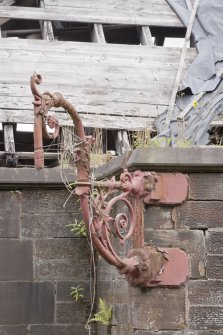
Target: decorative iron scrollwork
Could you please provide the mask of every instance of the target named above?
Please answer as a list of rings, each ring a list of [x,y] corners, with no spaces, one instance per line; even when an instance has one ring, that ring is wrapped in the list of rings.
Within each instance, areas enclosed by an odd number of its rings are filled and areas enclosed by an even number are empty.
[[[31,89],[34,96],[34,144],[35,152],[34,156],[36,168],[43,168],[44,166],[42,143],[42,136],[45,132],[42,117],[48,118],[47,113],[51,107],[63,107],[70,115],[76,128],[77,135],[80,140],[75,149],[75,162],[77,170],[77,176],[75,193],[80,197],[81,207],[84,221],[89,235],[96,249],[107,262],[117,267],[120,273],[125,275],[130,285],[135,286],[174,285],[179,285],[186,279],[187,273],[187,257],[185,253],[178,249],[161,249],[154,247],[145,247],[143,237],[139,235],[137,246],[133,249],[123,258],[117,255],[112,245],[111,236],[116,236],[121,244],[138,234],[143,235],[143,231],[142,222],[136,214],[137,210],[137,203],[144,201],[148,203],[179,203],[170,187],[166,190],[166,185],[171,182],[178,182],[181,186],[180,201],[184,200],[187,193],[187,180],[183,175],[177,174],[165,176],[150,172],[144,171],[136,171],[131,173],[126,170],[121,174],[119,182],[114,177],[110,180],[90,182],[90,152],[93,138],[85,136],[84,130],[82,122],[75,108],[58,93],[53,93],[46,92],[42,94],[38,91],[37,87],[42,81],[41,75],[33,75],[31,78]],[[127,209],[127,213],[123,212],[119,213],[114,217],[112,215],[112,210],[118,202],[123,203]],[[178,267],[180,274],[179,278],[172,277],[174,263],[177,256],[178,260]],[[93,196],[92,188],[97,189],[97,194]],[[56,121],[51,119],[52,127],[55,126]],[[129,199],[130,195],[134,200],[132,203]],[[115,192],[119,191],[118,196]]]

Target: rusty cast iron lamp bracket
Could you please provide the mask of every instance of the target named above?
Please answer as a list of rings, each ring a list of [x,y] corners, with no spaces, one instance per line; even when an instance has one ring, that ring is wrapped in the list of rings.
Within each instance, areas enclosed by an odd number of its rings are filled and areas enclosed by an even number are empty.
[[[136,171],[132,173],[124,170],[117,182],[113,176],[111,180],[99,181],[92,181],[90,177],[90,152],[93,141],[91,137],[85,136],[83,124],[75,108],[59,93],[39,92],[36,85],[40,84],[42,80],[40,75],[34,74],[31,78],[31,88],[34,98],[34,154],[35,166],[38,170],[44,167],[43,137],[48,138],[56,138],[59,133],[59,127],[56,118],[47,116],[49,109],[53,107],[63,107],[70,115],[76,128],[76,133],[80,140],[75,150],[75,162],[77,170],[77,176],[75,192],[80,198],[81,207],[85,224],[89,235],[95,247],[101,256],[110,264],[116,267],[120,273],[124,275],[131,286],[148,287],[162,285],[178,286],[185,282],[188,275],[188,258],[185,252],[177,248],[163,248],[144,246],[143,208],[144,204],[179,204],[186,200],[188,187],[187,177],[179,173],[163,173],[159,174],[145,171]],[[134,247],[124,257],[119,257],[111,244],[114,237],[123,245],[130,237]],[[120,202],[125,211],[114,215],[114,209]],[[48,134],[45,124],[44,118],[51,127],[55,129],[52,135]]]

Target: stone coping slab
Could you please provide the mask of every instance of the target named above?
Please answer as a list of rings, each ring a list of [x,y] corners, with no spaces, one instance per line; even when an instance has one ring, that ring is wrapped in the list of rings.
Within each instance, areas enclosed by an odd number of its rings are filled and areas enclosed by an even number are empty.
[[[130,151],[121,156],[114,158],[107,163],[95,169],[94,174],[97,180],[109,177],[113,175],[119,175],[126,167],[130,172],[138,169],[151,171],[186,172],[223,172],[223,148],[219,147],[195,147],[193,148],[139,148],[133,151]],[[46,187],[59,188],[64,187],[61,176],[61,169],[58,167],[54,168],[46,168],[42,170],[37,170],[34,168],[0,168],[0,188],[15,188],[15,186],[20,185],[24,187]],[[70,182],[73,182],[73,170],[69,169],[67,176],[70,176]]]

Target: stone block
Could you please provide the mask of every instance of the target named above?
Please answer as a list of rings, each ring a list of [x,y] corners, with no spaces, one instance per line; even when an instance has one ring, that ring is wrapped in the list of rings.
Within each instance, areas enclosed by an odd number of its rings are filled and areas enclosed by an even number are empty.
[[[97,296],[101,298],[110,304],[119,304],[126,303],[128,300],[128,284],[126,280],[122,279],[123,280],[119,280],[115,279],[117,280],[102,280],[98,281],[97,288]]]
[[[75,323],[80,324],[84,326],[86,324],[90,311],[90,304],[87,304],[80,301],[74,303],[70,302],[64,303],[57,303],[56,306],[56,323],[64,324]]]
[[[215,306],[216,307],[210,306],[191,306],[189,310],[189,328],[193,330],[222,330],[223,326],[223,307]]]
[[[188,296],[190,304],[191,305],[205,305],[209,306],[214,305],[219,305],[223,304],[223,281],[201,280],[203,281],[189,281],[188,288]]]
[[[145,330],[135,330],[137,331],[133,334],[136,335],[196,335],[198,334],[193,331],[191,332],[187,330],[177,331],[165,331],[153,332],[152,330],[152,332]]]
[[[121,325],[119,326],[112,326],[111,329],[111,335],[133,335],[135,334],[134,329],[131,328],[127,325],[123,326],[125,325]]]
[[[222,222],[223,210],[221,202],[213,201],[188,201],[186,203],[176,207],[176,224],[177,228],[196,229],[200,229],[215,228],[222,227]]]
[[[30,335],[88,335],[89,333],[88,331],[84,326],[77,323],[74,324],[76,325],[31,325],[30,330]],[[94,332],[92,332],[92,335],[96,333]]]
[[[132,328],[137,329],[144,329],[152,331],[169,330],[173,330],[182,329],[186,328],[185,309],[185,296],[184,287],[178,288],[154,288],[146,289],[148,288],[141,289],[137,288],[129,287],[129,302],[130,324]]]
[[[191,256],[189,257],[190,267],[190,277],[195,278],[205,277],[205,266],[204,268],[205,260],[204,235],[202,231],[188,231],[166,230],[161,230],[157,231],[151,230],[145,230],[145,240],[146,244],[153,246],[162,247],[176,247],[182,249]]]
[[[113,303],[112,306],[112,322],[111,322],[113,326],[118,326],[125,325],[129,324],[128,307],[128,303],[124,303],[124,301],[121,303]]]
[[[223,232],[221,231],[210,231],[210,230],[206,232],[206,243],[207,253],[212,254],[223,254]]]
[[[197,331],[192,331],[185,329],[186,330],[178,331],[163,331],[156,333],[158,332],[149,332],[146,330],[137,330],[135,331],[134,335],[222,335],[222,332],[210,331],[201,331],[203,332]]]
[[[0,324],[8,325],[19,324],[29,324],[48,323],[52,323],[54,319],[54,288],[52,283],[48,282],[41,282],[37,283],[31,282],[0,282]]]
[[[120,280],[113,280],[112,283],[112,299],[113,303],[117,303],[117,304],[125,302],[129,301],[128,300],[128,290],[129,286],[127,281],[124,279]]]
[[[19,222],[20,218],[20,199],[21,195],[20,191],[1,191],[0,194],[0,238],[9,237],[13,238],[18,237],[19,237],[20,233],[20,226]]]
[[[78,262],[84,259],[89,261],[90,255],[90,248],[86,238],[54,238],[52,239],[40,239],[36,240],[35,244],[36,258],[39,259],[72,259]]]
[[[145,229],[173,229],[174,227],[174,219],[172,215],[173,207],[169,206],[155,206],[149,205],[151,206],[146,206],[144,217],[144,225]]]
[[[112,266],[105,261],[101,256],[98,257],[97,268],[97,275],[98,281],[109,280],[107,281],[113,280],[123,279],[123,276],[119,274],[118,270],[113,266]]]
[[[32,280],[33,276],[33,246],[32,241],[23,241],[7,239],[0,239],[0,280],[4,281],[23,280]]]
[[[32,213],[46,213],[44,214],[51,213],[64,213],[68,211],[71,212],[80,212],[80,207],[79,198],[75,195],[72,196],[69,201],[66,201],[70,195],[70,194],[66,189],[62,190],[48,189],[34,189],[36,190],[30,189],[32,190],[23,190],[22,194],[21,205],[21,209],[22,213],[27,213],[25,214]]]
[[[194,173],[196,174],[190,174],[190,199],[197,200],[223,200],[223,191],[222,187],[223,179],[223,174],[221,173],[208,173],[204,174],[198,173]]]
[[[111,328],[105,325],[100,324],[102,323],[97,323],[96,327],[97,329],[97,330],[96,334],[99,335],[111,335]]]
[[[36,240],[35,245],[36,254],[35,263],[35,278],[37,279],[44,280],[48,279],[61,281],[70,280],[86,280],[89,278],[90,264],[90,249],[86,239],[84,238],[76,238],[70,239],[60,238],[58,239]]]
[[[59,237],[57,238],[64,237],[75,237],[75,235],[71,232],[69,227],[67,225],[74,223],[76,218],[80,222],[82,219],[82,215],[78,212],[73,211],[71,212],[65,212],[43,213],[41,212],[32,214],[28,213],[29,214],[21,214],[21,236],[26,238],[28,237],[35,238],[39,238],[43,237],[45,238],[50,237],[54,238]]]
[[[99,280],[97,284],[97,294],[98,298],[100,298],[106,301],[107,304],[112,304],[113,302],[113,280]]]
[[[0,335],[27,335],[27,326],[21,325],[17,325],[13,326],[0,326]]]
[[[76,260],[68,259],[46,259],[44,260],[35,260],[34,267],[35,265],[35,280],[53,280],[57,281],[68,280],[85,280],[89,279],[90,275],[89,270],[89,262],[81,259],[78,263]]]
[[[207,259],[207,275],[208,279],[223,279],[223,266],[222,268],[223,260],[223,255],[216,256],[214,255],[212,256],[208,256]]]

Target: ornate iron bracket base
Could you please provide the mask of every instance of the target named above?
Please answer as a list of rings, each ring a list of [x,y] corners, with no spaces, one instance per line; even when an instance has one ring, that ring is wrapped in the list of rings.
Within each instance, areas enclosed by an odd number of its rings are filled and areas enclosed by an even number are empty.
[[[126,274],[126,279],[130,286],[152,287],[159,286],[179,286],[185,282],[189,273],[188,272],[188,258],[187,254],[183,251],[177,248],[164,248],[146,247],[141,248],[133,249],[127,254],[127,258],[130,259],[135,258],[138,262],[135,270],[130,273]],[[124,274],[124,269],[119,272]]]
[[[93,139],[85,136],[83,124],[77,111],[61,94],[48,92],[40,93],[36,87],[43,81],[40,75],[35,74],[31,78],[30,82],[34,100],[34,151],[35,165],[37,169],[44,168],[44,157],[42,137],[49,138],[56,138],[59,133],[59,123],[47,114],[51,107],[63,107],[70,115],[76,128],[76,134],[79,139],[79,143],[75,149],[75,162],[77,170],[76,193],[79,197],[84,221],[89,235],[96,249],[107,262],[116,267],[120,273],[124,274],[130,285],[135,286],[180,285],[185,281],[188,274],[188,259],[184,251],[174,248],[157,248],[144,246],[143,208],[144,204],[179,204],[187,199],[188,183],[186,176],[182,174],[165,173],[159,174],[151,172],[137,171],[130,173],[126,170],[120,175],[120,180],[116,181],[114,177],[110,180],[92,182],[90,176],[90,151]],[[112,237],[116,237],[122,245],[128,239],[132,238],[134,249],[130,250],[125,258],[119,258],[112,245]],[[113,210],[120,202],[125,209],[115,215]],[[46,127],[46,121],[49,127],[55,128],[53,135],[48,134]]]

